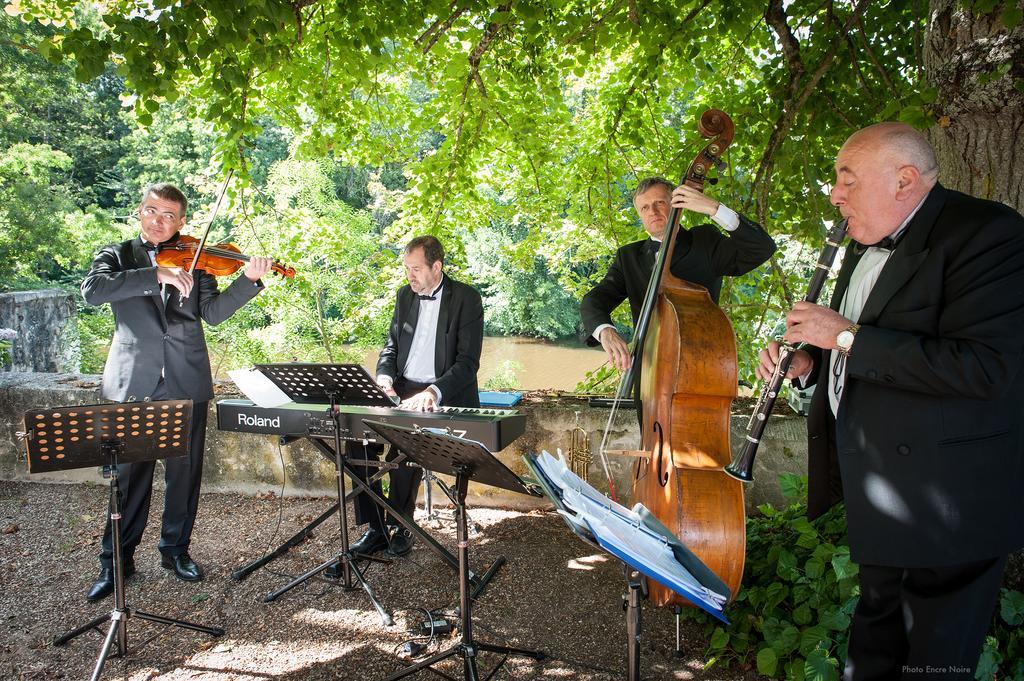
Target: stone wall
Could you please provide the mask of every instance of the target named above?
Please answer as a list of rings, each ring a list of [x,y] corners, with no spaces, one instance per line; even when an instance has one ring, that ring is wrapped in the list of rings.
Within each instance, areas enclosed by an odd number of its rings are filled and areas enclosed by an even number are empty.
[[[18,334],[11,349],[11,364],[0,368],[17,372],[73,372],[79,370],[79,352],[77,328],[77,311],[74,295],[59,289],[43,289],[39,290],[0,293],[0,328],[11,328]]]
[[[210,415],[204,471],[204,489],[254,493],[280,490],[284,481],[286,495],[332,495],[334,487],[333,465],[305,440],[281,447],[276,437],[217,431],[215,414]],[[22,414],[31,408],[99,403],[99,376],[63,374],[0,373],[0,479],[55,481],[102,481],[97,469],[91,468],[58,473],[29,475],[23,446],[14,435],[22,428]],[[526,471],[520,455],[528,452],[568,450],[577,411],[581,427],[590,433],[591,449],[596,454],[609,412],[589,407],[583,398],[527,396],[518,408],[527,416],[526,433],[498,456],[519,475]],[[770,423],[756,459],[755,482],[746,487],[748,509],[765,502],[784,504],[777,480],[779,472],[805,473],[806,436],[803,417],[774,417]],[[472,485],[473,504],[524,508],[548,503],[490,487]],[[618,411],[609,436],[609,449],[634,449],[637,445],[637,429],[634,410]],[[632,460],[621,457],[610,457],[610,472],[620,496],[628,497],[632,475]],[[607,483],[599,461],[590,462],[589,479],[600,490],[607,491]],[[742,442],[747,417],[735,414],[732,421],[732,441],[735,448]],[[218,397],[234,397],[231,383],[218,385]]]

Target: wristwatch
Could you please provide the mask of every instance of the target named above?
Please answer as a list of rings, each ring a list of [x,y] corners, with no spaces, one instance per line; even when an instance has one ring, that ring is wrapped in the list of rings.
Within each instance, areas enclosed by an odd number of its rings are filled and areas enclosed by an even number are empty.
[[[836,343],[838,351],[844,356],[849,355],[857,332],[860,328],[858,324],[852,324],[836,335]]]

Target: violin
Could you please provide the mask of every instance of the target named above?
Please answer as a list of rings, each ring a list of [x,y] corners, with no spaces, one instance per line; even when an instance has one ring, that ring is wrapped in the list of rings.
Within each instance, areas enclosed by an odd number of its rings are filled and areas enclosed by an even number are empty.
[[[176,241],[160,245],[156,254],[156,264],[165,267],[175,267],[187,270],[195,269],[202,270],[215,277],[230,275],[234,273],[250,260],[250,256],[243,254],[236,244],[226,243],[202,247],[198,259],[193,269],[192,265],[201,242],[198,238],[181,234]],[[293,278],[296,271],[275,261],[270,269],[285,278]]]

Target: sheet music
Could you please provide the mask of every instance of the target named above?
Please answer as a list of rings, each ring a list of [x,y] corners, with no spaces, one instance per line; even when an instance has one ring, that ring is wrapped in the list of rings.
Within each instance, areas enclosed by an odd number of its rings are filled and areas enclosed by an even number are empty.
[[[544,450],[536,459],[550,480],[562,490],[572,490],[599,507],[609,508],[624,517],[635,516],[630,510],[608,498],[570,470],[566,461],[560,452],[557,459]]]
[[[227,372],[240,391],[249,399],[261,408],[274,408],[288,403],[292,401],[285,393],[264,374],[257,369],[233,369]]]
[[[668,538],[646,524],[641,512],[647,510],[639,503],[631,510],[609,499],[571,471],[561,453],[555,458],[545,451],[531,458],[547,484],[558,497],[559,512],[578,535],[592,537],[604,548],[634,568],[684,597],[722,621],[727,621],[721,612],[729,596],[702,584],[685,565],[678,560],[669,541],[681,544],[676,537]],[[687,550],[693,560],[701,567],[707,568]],[[583,533],[578,530],[582,527],[588,528]]]

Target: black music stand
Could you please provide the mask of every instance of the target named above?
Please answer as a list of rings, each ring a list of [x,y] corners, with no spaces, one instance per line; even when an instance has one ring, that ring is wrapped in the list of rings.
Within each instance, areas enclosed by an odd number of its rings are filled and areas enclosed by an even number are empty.
[[[399,402],[398,398],[387,394],[360,364],[350,364],[281,363],[283,364],[258,364],[254,367],[265,375],[296,403],[325,403],[333,397],[340,404],[375,407],[395,407]]]
[[[366,580],[356,561],[361,560],[386,564],[392,562],[387,559],[350,551],[347,517],[344,507],[346,497],[344,489],[345,454],[342,446],[339,404],[366,406],[394,406],[394,400],[384,392],[361,366],[354,364],[290,364],[259,365],[255,367],[266,375],[293,401],[317,403],[329,400],[329,416],[333,421],[334,449],[341,548],[338,554],[296,578],[281,588],[267,594],[263,600],[270,602],[299,585],[331,568],[337,569],[344,591],[353,591],[358,587],[363,589],[385,626],[393,625],[392,615],[384,609],[373,588]]]
[[[189,399],[80,406],[32,410],[25,413],[25,439],[30,473],[35,473],[98,466],[103,466],[104,477],[110,477],[109,509],[113,544],[114,608],[110,613],[97,618],[55,639],[53,645],[60,646],[109,620],[110,624],[91,679],[97,681],[116,641],[116,656],[127,655],[127,622],[131,617],[205,633],[217,637],[224,634],[224,628],[214,628],[131,609],[126,604],[121,536],[120,490],[118,483],[118,464],[142,462],[189,455],[192,403]]]
[[[453,500],[456,504],[461,630],[461,641],[448,649],[407,667],[387,677],[385,681],[395,681],[455,655],[461,656],[464,664],[464,678],[476,681],[479,677],[476,658],[479,651],[499,653],[505,656],[486,678],[491,678],[511,655],[528,657],[538,660],[547,658],[543,652],[502,646],[475,641],[472,632],[471,599],[470,590],[466,497],[469,480],[533,496],[541,496],[528,486],[480,443],[462,439],[435,429],[416,430],[365,419],[364,423],[406,454],[408,458],[424,468],[455,476]]]
[[[564,503],[563,495],[569,487],[561,487],[548,477],[539,459],[549,455],[545,452],[541,455],[524,455],[523,459],[546,496],[550,499],[562,518],[577,537],[621,561],[627,581],[627,592],[623,597],[623,608],[626,614],[627,646],[627,681],[640,681],[641,664],[642,600],[648,596],[647,579],[654,579],[728,625],[720,606],[716,607],[701,594],[711,587],[729,596],[727,586],[684,545],[673,537],[673,541],[679,544],[678,550],[666,543],[658,548],[670,553],[676,561],[686,569],[701,588],[678,581],[678,571],[665,573],[665,567],[652,562],[649,556],[639,556],[636,551],[625,551],[622,545],[610,542],[607,530],[602,530],[601,525],[621,512],[630,512],[599,493],[570,471],[566,473],[578,482],[577,493],[582,488],[589,488],[604,517],[578,515],[577,510],[588,507],[587,494],[577,495],[575,503],[580,507],[575,510]],[[672,534],[644,508],[640,506],[631,513],[638,518],[636,526],[631,519],[628,531],[629,535],[652,534],[666,538]],[[679,610],[677,605],[676,655],[680,655],[679,638]],[[596,510],[590,503],[590,511]],[[566,468],[563,460],[560,467]],[[592,522],[598,522],[596,529]]]

